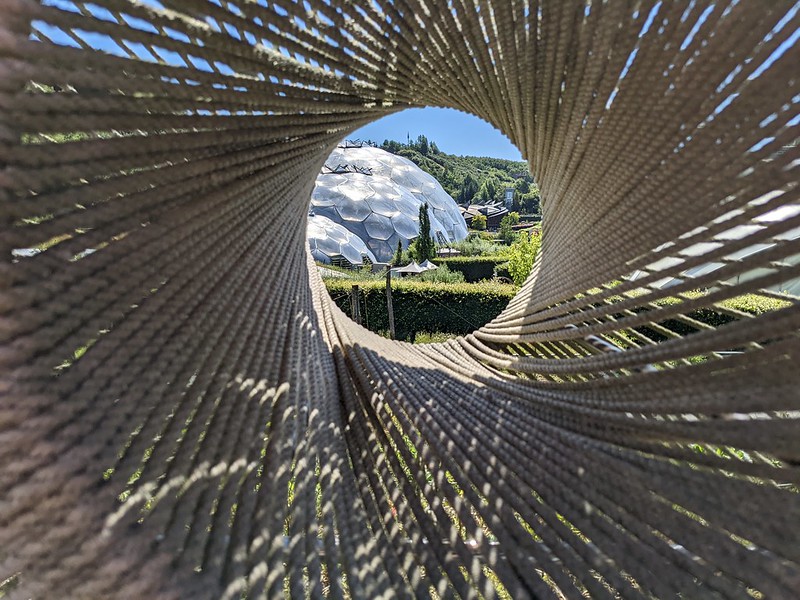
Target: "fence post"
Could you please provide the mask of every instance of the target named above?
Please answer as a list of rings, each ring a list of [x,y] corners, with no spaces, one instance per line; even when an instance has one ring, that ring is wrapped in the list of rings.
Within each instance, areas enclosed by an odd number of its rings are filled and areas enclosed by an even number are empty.
[[[359,285],[353,285],[351,291],[351,316],[353,321],[360,325],[362,324],[360,307],[359,292]]]

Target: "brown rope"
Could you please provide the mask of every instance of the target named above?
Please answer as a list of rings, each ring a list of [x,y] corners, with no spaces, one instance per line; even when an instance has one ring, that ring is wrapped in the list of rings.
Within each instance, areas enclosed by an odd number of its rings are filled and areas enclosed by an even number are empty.
[[[792,598],[800,587],[800,370],[800,302],[788,291],[799,277],[797,11],[791,2],[402,1],[273,3],[260,0],[3,0],[0,11],[0,598],[321,597]],[[543,193],[544,246],[530,278],[500,317],[466,338],[422,346],[390,342],[355,325],[331,302],[305,248],[305,218],[313,182],[331,149],[350,131],[391,112],[426,105],[465,110],[495,125],[522,150]],[[753,298],[767,309],[743,310]]]

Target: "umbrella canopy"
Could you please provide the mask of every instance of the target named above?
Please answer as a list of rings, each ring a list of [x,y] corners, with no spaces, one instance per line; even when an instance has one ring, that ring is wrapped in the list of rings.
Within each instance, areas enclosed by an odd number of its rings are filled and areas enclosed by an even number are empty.
[[[426,260],[421,263],[420,266],[421,267],[425,270],[429,270],[438,269],[438,266],[433,263],[429,260],[426,259]]]
[[[395,268],[395,272],[409,274],[418,274],[423,272],[427,270],[415,261],[413,261],[406,266],[396,269]]]

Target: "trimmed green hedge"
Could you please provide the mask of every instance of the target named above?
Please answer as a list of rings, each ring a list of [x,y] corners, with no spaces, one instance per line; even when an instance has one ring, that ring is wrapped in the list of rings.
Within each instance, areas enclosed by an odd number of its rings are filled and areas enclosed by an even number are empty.
[[[511,281],[512,279],[511,274],[509,270],[509,265],[508,261],[501,263],[495,269],[495,275],[498,277],[503,277]]]
[[[392,289],[397,338],[413,341],[417,332],[438,332],[461,335],[468,334],[496,317],[505,307],[518,289],[514,286],[485,282],[474,284],[450,284],[425,282],[414,279],[393,280]],[[359,285],[362,295],[362,313],[365,326],[376,332],[388,330],[388,319],[384,280],[336,279],[324,280],[329,294],[346,313],[350,315],[349,296],[352,285]],[[788,302],[753,294],[749,294],[721,302],[724,307],[755,315],[789,306]],[[688,314],[692,319],[717,327],[735,320],[733,316],[705,308]],[[691,334],[697,330],[690,325],[675,319],[665,319],[661,325],[682,335]],[[665,336],[649,327],[642,326],[635,329],[655,340],[665,340]],[[679,302],[675,299],[668,298],[656,302],[661,306]]]
[[[723,301],[719,304],[725,308],[755,315],[779,309],[791,305],[788,302],[755,294],[747,294]],[[703,308],[696,311],[690,312],[687,316],[697,321],[716,327],[738,320],[732,315],[722,313],[709,308]],[[682,335],[686,335],[697,331],[697,329],[686,323],[672,319],[660,323],[665,327]],[[666,306],[678,303],[679,299],[669,298],[655,302],[658,306]],[[692,297],[702,296],[700,292],[687,294],[687,296]],[[661,335],[655,334],[653,339],[659,339]]]
[[[406,279],[392,281],[392,295],[397,339],[413,340],[417,332],[441,332],[465,335],[482,326],[497,316],[506,306],[517,290],[511,285],[483,283],[475,284],[454,284],[432,283]],[[350,279],[326,279],[325,284],[329,293],[340,308],[350,315],[349,295],[352,285],[358,285],[362,294],[362,319],[365,326],[375,332],[388,330],[388,315],[384,281],[358,281]]]
[[[723,301],[718,304],[724,308],[750,314],[757,315],[789,306],[789,302],[756,294],[747,294]],[[709,308],[702,308],[685,314],[689,318],[713,327],[719,327],[736,320],[738,317]],[[683,336],[698,332],[699,328],[678,319],[671,318],[658,322],[661,326]],[[636,331],[643,334],[656,341],[666,341],[667,336],[647,326],[636,327]],[[656,306],[665,307],[681,303],[680,299],[669,297],[654,302]],[[689,292],[684,295],[689,299],[703,296],[703,292]],[[649,309],[642,307],[632,309],[637,313],[647,312]],[[623,318],[623,314],[615,314],[615,318]],[[618,297],[611,297],[612,300],[622,300]]]
[[[442,258],[437,258],[431,261],[438,265],[445,265],[452,271],[457,271],[463,273],[466,281],[471,283],[480,281],[490,279],[494,276],[495,267],[509,261],[507,256],[494,255],[496,256],[461,256]]]

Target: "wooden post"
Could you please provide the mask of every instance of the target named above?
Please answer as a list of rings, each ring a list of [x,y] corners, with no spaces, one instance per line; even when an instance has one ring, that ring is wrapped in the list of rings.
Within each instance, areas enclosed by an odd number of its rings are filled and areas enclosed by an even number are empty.
[[[386,289],[387,303],[389,326],[390,339],[395,340],[395,326],[391,290],[391,269],[387,269],[386,276]]]
[[[360,307],[359,292],[359,285],[353,285],[351,291],[351,316],[353,321],[360,325],[362,324]]]

